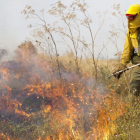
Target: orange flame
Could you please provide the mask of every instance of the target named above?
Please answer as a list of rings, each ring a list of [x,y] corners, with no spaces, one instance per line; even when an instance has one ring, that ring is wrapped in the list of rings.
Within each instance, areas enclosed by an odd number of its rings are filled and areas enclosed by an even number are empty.
[[[106,140],[109,138],[110,133],[115,133],[115,126],[112,122],[115,120],[126,112],[124,103],[120,103],[120,98],[115,95],[113,90],[109,93],[103,94],[100,93],[100,88],[98,91],[93,89],[93,87],[86,83],[90,83],[92,79],[89,78],[79,77],[73,74],[69,76],[68,72],[68,79],[63,79],[64,81],[60,83],[58,79],[54,77],[48,80],[52,73],[52,72],[49,66],[46,67],[46,62],[44,63],[40,61],[35,56],[33,60],[28,58],[24,52],[21,60],[15,60],[14,63],[18,67],[11,70],[11,62],[4,63],[10,66],[7,68],[0,66],[1,77],[0,82],[1,85],[0,90],[2,94],[0,98],[0,115],[3,114],[2,120],[8,123],[8,121],[15,121],[15,126],[17,122],[13,118],[19,118],[18,123],[23,123],[23,121],[30,123],[34,122],[34,127],[26,134],[28,135],[33,133],[32,131],[38,128],[36,132],[39,135],[34,139],[43,140],[67,140],[71,139],[76,140],[82,139],[87,140],[95,140],[99,139]],[[4,138],[8,140],[16,139],[20,139],[18,136],[14,137],[10,136],[10,133],[3,133],[7,130],[1,133],[0,138]],[[7,82],[3,82],[4,79]],[[45,73],[42,75],[43,71]],[[18,84],[13,84],[16,82]],[[34,68],[38,68],[37,70]],[[0,128],[0,132],[2,131]]]

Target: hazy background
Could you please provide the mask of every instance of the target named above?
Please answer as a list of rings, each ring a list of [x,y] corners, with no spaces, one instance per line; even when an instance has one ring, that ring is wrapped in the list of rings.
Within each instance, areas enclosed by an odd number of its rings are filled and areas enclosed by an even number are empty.
[[[37,21],[33,19],[25,19],[25,17],[21,12],[25,7],[26,5],[30,5],[37,12],[39,12],[43,8],[46,12],[46,18],[48,23],[53,23],[51,22],[55,19],[53,18],[47,18],[47,12],[50,8],[50,5],[58,1],[59,0],[0,0],[0,16],[1,20],[0,25],[0,49],[5,48],[12,52],[16,49],[16,47],[22,43],[27,37],[31,37],[30,33],[34,29],[32,28],[27,28],[29,24],[37,23]],[[97,45],[101,45],[101,43],[106,42],[109,36],[110,24],[114,24],[116,23],[115,19],[109,19],[109,18],[113,18],[111,16],[112,10],[112,6],[115,4],[120,4],[122,13],[124,13],[128,9],[131,4],[140,4],[139,0],[111,0],[102,1],[104,0],[85,0],[86,3],[90,6],[89,9],[89,13],[94,20],[93,23],[94,29],[98,28],[98,17],[96,13],[99,11],[103,12],[107,10],[109,13],[108,15],[108,20],[98,35],[96,42]],[[107,46],[108,50],[109,56],[111,59],[114,55],[116,50],[114,46],[111,43]],[[119,49],[121,52],[123,49],[125,39],[123,38],[121,39],[118,41]],[[61,0],[62,2],[66,4],[70,4],[73,0]],[[63,46],[59,47],[59,52],[63,51]],[[126,23],[127,25],[127,21],[126,19]]]

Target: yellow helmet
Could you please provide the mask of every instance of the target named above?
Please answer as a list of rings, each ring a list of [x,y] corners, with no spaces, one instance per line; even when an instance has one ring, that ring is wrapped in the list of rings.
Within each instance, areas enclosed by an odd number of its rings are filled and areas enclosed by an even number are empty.
[[[135,15],[138,13],[140,13],[140,5],[138,4],[134,4],[130,6],[126,13],[126,14]]]

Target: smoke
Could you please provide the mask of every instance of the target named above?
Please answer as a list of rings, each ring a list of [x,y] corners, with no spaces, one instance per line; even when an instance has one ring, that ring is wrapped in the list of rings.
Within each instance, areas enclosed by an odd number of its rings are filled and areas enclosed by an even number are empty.
[[[29,129],[31,139],[36,139],[43,134],[43,137],[52,136],[56,139],[59,139],[56,137],[60,132],[64,139],[68,138],[71,139],[76,137],[81,138],[81,136],[85,139],[95,138],[104,137],[103,129],[101,124],[97,122],[99,118],[102,120],[102,118],[100,115],[103,100],[106,94],[106,91],[104,86],[98,83],[92,78],[83,76],[82,74],[77,74],[73,72],[68,72],[65,68],[61,69],[62,78],[61,81],[58,73],[57,66],[49,61],[47,57],[44,59],[35,51],[26,50],[21,47],[16,50],[13,60],[5,61],[0,64],[0,76],[1,74],[0,83],[0,95],[1,93],[0,102],[0,121],[13,122],[15,126],[19,124],[25,124],[21,128],[20,134],[28,133],[23,129],[27,124],[23,122],[28,122],[28,125],[34,125],[34,129]],[[2,128],[0,128],[0,132],[4,132],[9,135],[11,135],[11,133],[15,133],[14,130],[10,129],[10,131],[5,130]],[[40,130],[36,136],[36,138],[31,138],[33,137],[32,130],[37,131],[38,127]],[[26,137],[24,134],[24,140]],[[106,115],[106,113],[103,114]]]
[[[6,55],[7,54],[7,50],[5,49],[0,49],[0,59],[1,61],[2,57]]]

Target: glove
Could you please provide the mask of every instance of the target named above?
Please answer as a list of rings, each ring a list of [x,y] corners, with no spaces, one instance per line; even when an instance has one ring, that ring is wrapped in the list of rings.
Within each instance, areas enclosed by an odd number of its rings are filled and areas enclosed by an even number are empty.
[[[115,78],[119,79],[121,75],[124,71],[116,74],[115,73],[119,71],[123,70],[127,68],[125,65],[121,64],[120,64],[118,68],[113,72]]]

